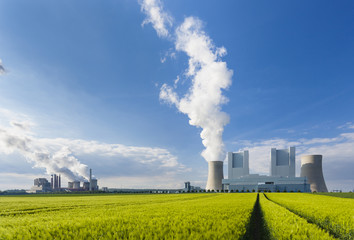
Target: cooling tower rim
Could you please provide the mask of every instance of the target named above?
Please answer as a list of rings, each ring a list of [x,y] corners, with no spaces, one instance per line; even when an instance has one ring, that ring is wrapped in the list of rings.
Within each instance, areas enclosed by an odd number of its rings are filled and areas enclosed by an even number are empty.
[[[319,154],[310,154],[308,155],[302,155],[301,158],[306,157],[323,157],[323,155]]]

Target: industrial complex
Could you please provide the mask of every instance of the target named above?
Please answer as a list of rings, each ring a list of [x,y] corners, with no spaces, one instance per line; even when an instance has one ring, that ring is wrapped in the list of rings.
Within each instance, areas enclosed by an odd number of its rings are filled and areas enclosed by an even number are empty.
[[[270,168],[269,175],[250,174],[249,167],[249,151],[247,150],[240,152],[228,152],[227,156],[228,170],[228,178],[224,180],[223,165],[223,161],[212,161],[208,162],[208,178],[205,190],[199,187],[191,186],[191,182],[185,182],[184,189],[150,189],[149,192],[199,192],[203,191],[248,192],[260,191],[283,192],[328,192],[322,172],[322,155],[306,155],[301,157],[301,172],[300,177],[295,177],[295,147],[290,147],[287,149],[282,149],[270,148]],[[34,185],[27,193],[61,192],[98,191],[97,179],[92,178],[92,169],[90,169],[89,179],[81,182],[77,180],[68,182],[68,187],[61,187],[61,175],[53,174],[51,176],[50,182],[45,178],[38,178],[34,179]],[[146,192],[146,189],[114,189],[102,188],[101,190],[107,192]]]
[[[223,179],[223,161],[208,162],[209,167],[208,180],[206,189],[218,191],[225,190],[230,191],[248,192],[253,191],[292,192],[327,192],[327,188],[324,181],[322,170],[322,155],[311,155],[303,156],[301,160],[301,173],[300,177],[295,177],[295,147],[290,147],[287,149],[280,149],[272,148],[270,152],[270,160],[271,164],[269,176],[249,173],[249,151],[244,151],[235,153],[231,152],[228,153],[228,179]]]
[[[34,186],[28,191],[26,192],[31,193],[36,193],[57,192],[61,192],[90,191],[98,191],[99,188],[97,184],[97,179],[93,178],[92,177],[92,169],[90,169],[90,174],[89,181],[83,181],[81,186],[81,182],[77,180],[69,182],[67,187],[61,187],[61,175],[59,175],[55,174],[51,175],[51,179],[50,183],[46,178],[38,178],[34,179]]]

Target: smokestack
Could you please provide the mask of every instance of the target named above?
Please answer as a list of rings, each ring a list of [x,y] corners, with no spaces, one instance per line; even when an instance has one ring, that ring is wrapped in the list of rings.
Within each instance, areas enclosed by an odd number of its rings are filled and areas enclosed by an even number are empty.
[[[58,177],[55,173],[54,177],[55,175],[55,189],[58,189]]]
[[[223,162],[221,161],[209,161],[208,164],[209,167],[207,184],[206,186],[206,190],[216,190],[214,191],[220,190],[218,191],[222,190],[223,169]]]
[[[59,175],[59,183],[58,181],[59,186],[58,186],[60,190],[61,186],[61,175]]]
[[[51,175],[51,189],[55,189],[54,188],[53,175]]]
[[[322,166],[322,155],[306,155],[301,157],[301,177],[307,177],[307,180],[310,185],[310,188],[312,192],[328,192],[324,179],[323,175]]]
[[[89,183],[89,190],[92,191],[92,169],[90,169]]]

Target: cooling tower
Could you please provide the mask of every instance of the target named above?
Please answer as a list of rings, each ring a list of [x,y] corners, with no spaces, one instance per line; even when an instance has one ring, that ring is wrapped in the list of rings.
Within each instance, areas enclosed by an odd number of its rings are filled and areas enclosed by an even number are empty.
[[[206,187],[206,190],[213,190],[217,191],[217,190],[221,191],[222,189],[223,170],[223,162],[221,161],[211,161],[209,162],[208,163],[209,170],[208,173],[208,179]]]
[[[323,175],[322,166],[322,155],[306,155],[301,157],[301,177],[307,177],[307,180],[310,185],[310,188],[312,192],[328,192],[324,179]]]
[[[73,189],[80,189],[80,181],[74,181],[73,184]]]

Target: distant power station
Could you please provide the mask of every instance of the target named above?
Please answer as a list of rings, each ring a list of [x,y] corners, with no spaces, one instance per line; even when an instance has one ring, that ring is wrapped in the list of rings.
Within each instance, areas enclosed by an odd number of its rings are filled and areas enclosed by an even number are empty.
[[[68,187],[66,188],[62,188],[61,185],[61,175],[59,175],[55,174],[51,175],[51,180],[50,184],[46,178],[38,178],[34,179],[34,185],[29,192],[32,193],[50,192],[71,191],[98,191],[99,188],[97,184],[97,179],[93,178],[92,177],[92,169],[90,169],[90,176],[89,181],[86,181],[82,183],[82,187],[80,181],[74,180],[76,181],[68,182]]]
[[[215,190],[219,190],[223,189],[231,191],[268,191],[277,192],[289,191],[312,192],[327,192],[327,191],[322,172],[322,155],[313,155],[303,156],[301,159],[301,173],[300,177],[295,177],[295,147],[291,147],[287,149],[280,149],[272,148],[270,152],[270,158],[271,162],[270,171],[270,176],[266,176],[257,174],[249,174],[249,152],[245,151],[236,153],[230,152],[228,154],[228,179],[222,179],[223,174],[219,172],[222,168],[222,164],[219,164],[216,169],[213,163],[211,168],[209,161],[209,171],[207,189]],[[214,183],[218,183],[222,180],[222,186],[214,184],[210,186],[210,182]]]

